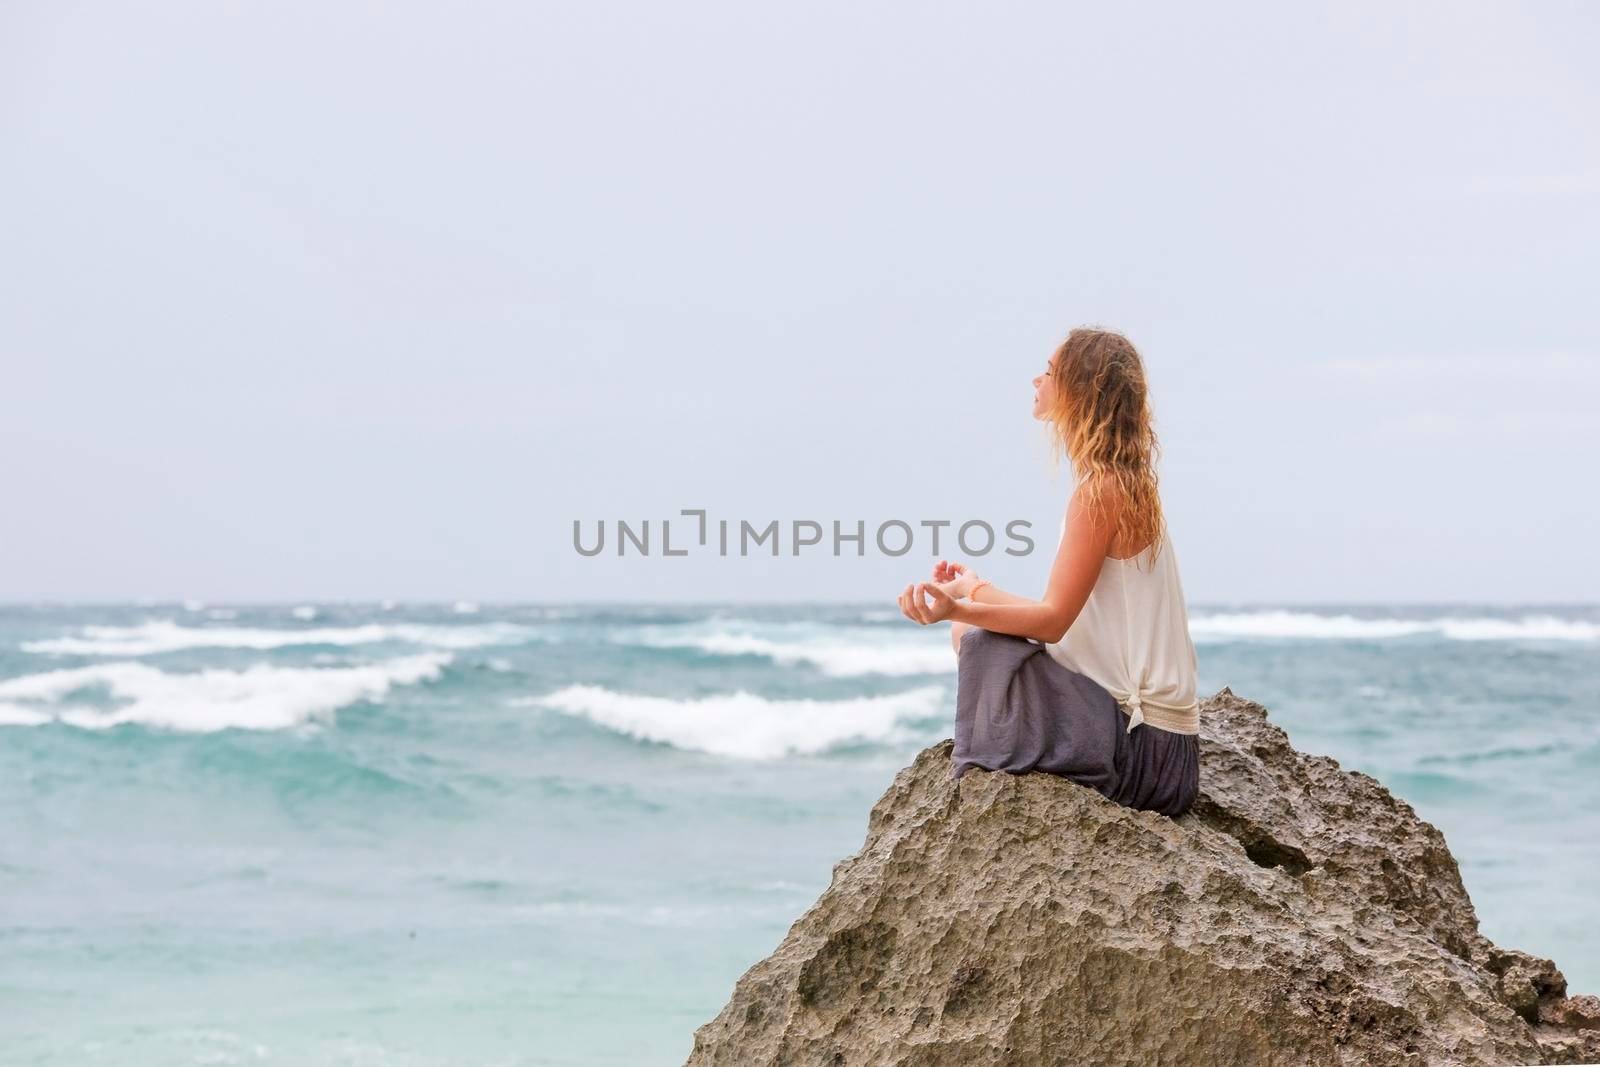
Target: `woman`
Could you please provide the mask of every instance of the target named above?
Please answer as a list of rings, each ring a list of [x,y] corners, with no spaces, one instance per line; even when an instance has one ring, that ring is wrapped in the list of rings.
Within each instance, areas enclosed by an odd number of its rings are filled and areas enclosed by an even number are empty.
[[[1034,418],[1049,422],[1054,452],[1067,452],[1076,478],[1043,599],[1034,600],[1000,590],[967,567],[940,560],[930,582],[908,586],[898,599],[903,614],[922,625],[949,619],[959,661],[953,777],[973,766],[1018,774],[1036,770],[1059,774],[1092,788],[1120,804],[1176,816],[1189,809],[1197,793],[1199,776],[1195,656],[1178,568],[1160,504],[1154,463],[1160,448],[1154,433],[1142,360],[1128,339],[1112,331],[1074,329],[1035,379]]]

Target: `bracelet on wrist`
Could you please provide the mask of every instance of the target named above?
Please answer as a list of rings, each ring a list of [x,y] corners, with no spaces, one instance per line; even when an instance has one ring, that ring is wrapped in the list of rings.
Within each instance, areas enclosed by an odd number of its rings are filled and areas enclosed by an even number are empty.
[[[979,579],[971,588],[968,593],[968,599],[973,602],[976,602],[976,595],[979,590],[984,587],[992,584],[988,579]]]

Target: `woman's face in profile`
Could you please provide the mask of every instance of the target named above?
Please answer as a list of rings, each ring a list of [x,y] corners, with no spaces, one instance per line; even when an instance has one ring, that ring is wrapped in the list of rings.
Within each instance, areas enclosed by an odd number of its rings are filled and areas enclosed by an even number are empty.
[[[1032,415],[1037,420],[1045,420],[1056,403],[1055,361],[1059,357],[1053,354],[1047,363],[1045,371],[1034,378],[1033,383],[1035,391]]]

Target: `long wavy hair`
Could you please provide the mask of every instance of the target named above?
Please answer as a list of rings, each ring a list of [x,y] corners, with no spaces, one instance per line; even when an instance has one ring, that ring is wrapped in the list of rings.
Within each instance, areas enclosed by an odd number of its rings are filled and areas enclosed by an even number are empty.
[[[1077,484],[1083,487],[1083,505],[1104,517],[1114,500],[1121,502],[1112,539],[1125,534],[1136,544],[1146,544],[1152,565],[1159,553],[1166,525],[1158,491],[1156,465],[1161,449],[1154,427],[1144,364],[1134,345],[1122,334],[1094,327],[1074,328],[1056,351],[1054,366],[1055,402],[1047,417],[1051,426],[1052,459],[1057,467],[1064,451],[1070,460]]]

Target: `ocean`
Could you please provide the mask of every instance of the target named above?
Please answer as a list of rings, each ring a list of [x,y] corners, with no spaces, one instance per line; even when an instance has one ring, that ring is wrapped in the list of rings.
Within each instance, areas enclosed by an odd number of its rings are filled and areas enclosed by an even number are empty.
[[[828,883],[833,864],[860,847],[870,806],[916,751],[952,732],[954,665],[946,628],[910,625],[888,604],[855,606],[147,605],[0,607],[0,1056],[5,1065],[628,1065],[679,1064],[746,968],[766,955]],[[1490,938],[1555,959],[1575,991],[1600,992],[1600,861],[1600,607],[1190,605],[1203,697],[1223,687],[1265,704],[1296,745],[1376,776],[1445,832]]]

